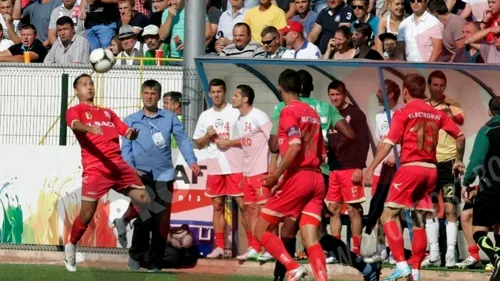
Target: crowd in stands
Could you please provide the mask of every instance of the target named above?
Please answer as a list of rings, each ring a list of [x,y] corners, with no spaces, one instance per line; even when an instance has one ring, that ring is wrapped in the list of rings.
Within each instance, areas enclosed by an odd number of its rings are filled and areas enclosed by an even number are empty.
[[[500,0],[345,0],[298,0],[206,0],[205,46],[207,54],[231,57],[330,59],[354,59],[392,60],[421,62],[500,63]],[[157,49],[161,49],[160,55],[166,58],[183,59],[185,20],[185,0],[0,0],[0,62],[23,61],[25,52],[30,51],[32,62],[55,63],[88,63],[88,53],[97,48],[109,48],[118,57],[155,57]],[[124,59],[119,64],[139,64],[140,60]],[[156,65],[155,59],[143,61],[147,65]]]

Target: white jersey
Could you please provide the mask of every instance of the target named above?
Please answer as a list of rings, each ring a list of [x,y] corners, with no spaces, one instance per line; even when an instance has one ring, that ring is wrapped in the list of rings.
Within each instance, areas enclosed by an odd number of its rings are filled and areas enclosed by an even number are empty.
[[[375,140],[377,142],[382,142],[387,135],[389,131],[390,128],[387,116],[385,109],[381,109],[376,115],[375,119],[376,123]],[[385,161],[389,157],[394,155],[393,148],[391,151],[383,161],[378,165],[374,171],[374,175],[379,176],[381,172],[382,166]],[[403,106],[397,105],[390,111],[392,117],[395,111],[396,111]],[[398,147],[398,152],[399,150],[399,145]]]
[[[243,150],[238,147],[233,147],[223,150],[218,149],[215,142],[217,138],[228,140],[238,139],[237,124],[240,114],[239,110],[232,108],[231,104],[227,104],[221,111],[215,111],[213,107],[203,112],[199,117],[193,137],[196,140],[202,138],[206,134],[209,127],[213,126],[218,135],[209,141],[208,147],[206,148],[207,158],[207,173],[210,175],[220,175],[237,173],[241,173],[243,168]]]
[[[254,107],[246,116],[240,116],[239,120],[238,131],[241,141],[244,154],[243,175],[248,177],[265,173],[268,171],[270,153],[268,143],[272,127],[272,123],[266,113]]]

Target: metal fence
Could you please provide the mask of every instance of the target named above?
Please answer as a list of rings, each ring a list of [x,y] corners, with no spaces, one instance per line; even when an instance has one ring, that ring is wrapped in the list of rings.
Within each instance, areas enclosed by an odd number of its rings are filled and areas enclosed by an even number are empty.
[[[110,71],[104,74],[93,73],[90,67],[81,65],[61,66],[38,64],[0,64],[0,144],[43,145],[56,145],[60,144],[75,145],[76,141],[72,133],[65,135],[65,124],[60,122],[60,117],[66,109],[78,103],[72,85],[74,78],[83,73],[90,73],[94,79],[96,90],[95,103],[100,106],[104,106],[113,110],[122,118],[138,110],[142,104],[140,97],[140,87],[145,80],[154,79],[160,82],[164,92],[171,91],[183,91],[183,76],[187,73],[196,73],[196,70],[184,70],[180,67],[162,67],[116,66]],[[187,104],[194,99],[199,102],[202,97],[201,92],[199,95],[193,94],[183,97],[183,101]],[[190,116],[186,114],[182,120],[197,120],[197,116]],[[194,83],[198,83],[197,75],[189,75],[187,79],[192,79]]]

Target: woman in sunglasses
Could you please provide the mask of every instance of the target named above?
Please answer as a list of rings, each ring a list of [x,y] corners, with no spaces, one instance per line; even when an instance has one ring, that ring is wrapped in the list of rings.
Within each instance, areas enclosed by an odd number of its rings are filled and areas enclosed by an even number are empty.
[[[376,50],[384,57],[383,45],[378,36],[385,33],[390,33],[398,36],[399,27],[404,18],[405,14],[404,4],[404,0],[387,0],[387,5],[389,12],[379,20],[378,27],[378,32],[375,38],[375,42]]]

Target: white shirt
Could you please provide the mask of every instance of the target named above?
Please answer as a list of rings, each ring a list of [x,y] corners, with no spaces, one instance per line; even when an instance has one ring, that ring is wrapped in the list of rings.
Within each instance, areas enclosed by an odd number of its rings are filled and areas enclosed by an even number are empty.
[[[442,39],[444,28],[443,24],[435,17],[426,11],[419,19],[417,23],[415,23],[414,14],[402,21],[399,28],[398,35],[398,41],[405,41],[406,59],[410,62],[428,62],[433,52],[433,48],[431,38]]]
[[[472,20],[475,21],[479,22],[483,21],[484,17],[484,11],[489,8],[488,7],[488,1],[486,0],[463,0],[461,1],[468,4],[471,6],[472,14]]]
[[[217,138],[220,138],[228,140],[233,140],[238,138],[238,119],[240,115],[239,110],[232,108],[231,104],[227,104],[221,111],[215,111],[213,107],[203,112],[199,117],[193,137],[196,140],[201,138],[207,133],[208,127],[213,126],[213,127],[217,133]],[[243,160],[244,156],[242,148],[232,147],[223,151],[218,149],[215,142],[215,139],[211,139],[206,149],[207,157],[207,173],[210,175],[220,175],[236,173],[241,173],[243,170]]]
[[[222,13],[219,19],[217,34],[216,35],[216,39],[218,39],[222,37],[232,40],[233,36],[232,31],[233,31],[233,27],[238,23],[244,22],[244,18],[247,11],[247,9],[243,7],[234,15],[232,9],[228,9],[228,10]]]
[[[268,116],[262,111],[254,107],[246,116],[240,116],[238,124],[238,133],[241,141],[244,154],[243,171],[243,175],[249,177],[265,173],[268,171],[270,154],[268,142],[271,133],[272,123]]]
[[[3,29],[3,39],[7,39],[10,40],[10,38],[8,34],[7,23],[6,23],[4,18],[2,14],[0,14],[0,24],[2,25]],[[13,24],[15,33],[19,36],[20,34],[20,32],[18,28],[19,20],[13,20]]]
[[[285,51],[282,57],[282,59],[318,59],[321,57],[321,53],[318,47],[312,43],[308,42],[309,41],[304,41],[304,43],[299,50],[295,51],[294,49],[289,49]]]
[[[377,113],[375,117],[376,126],[375,135],[375,141],[378,142],[382,142],[389,132],[390,127],[385,109],[383,109],[378,112]],[[374,171],[374,175],[379,176],[380,176],[381,171],[383,163],[389,158],[389,157],[394,155],[393,150],[392,148],[391,151],[382,162],[378,165]],[[398,104],[393,108],[390,110],[391,118],[394,114],[394,112],[404,106]],[[399,147],[398,150],[399,152]]]
[[[4,39],[0,41],[0,52],[7,50],[7,49],[13,45],[14,45],[14,42],[10,40],[9,40]]]

